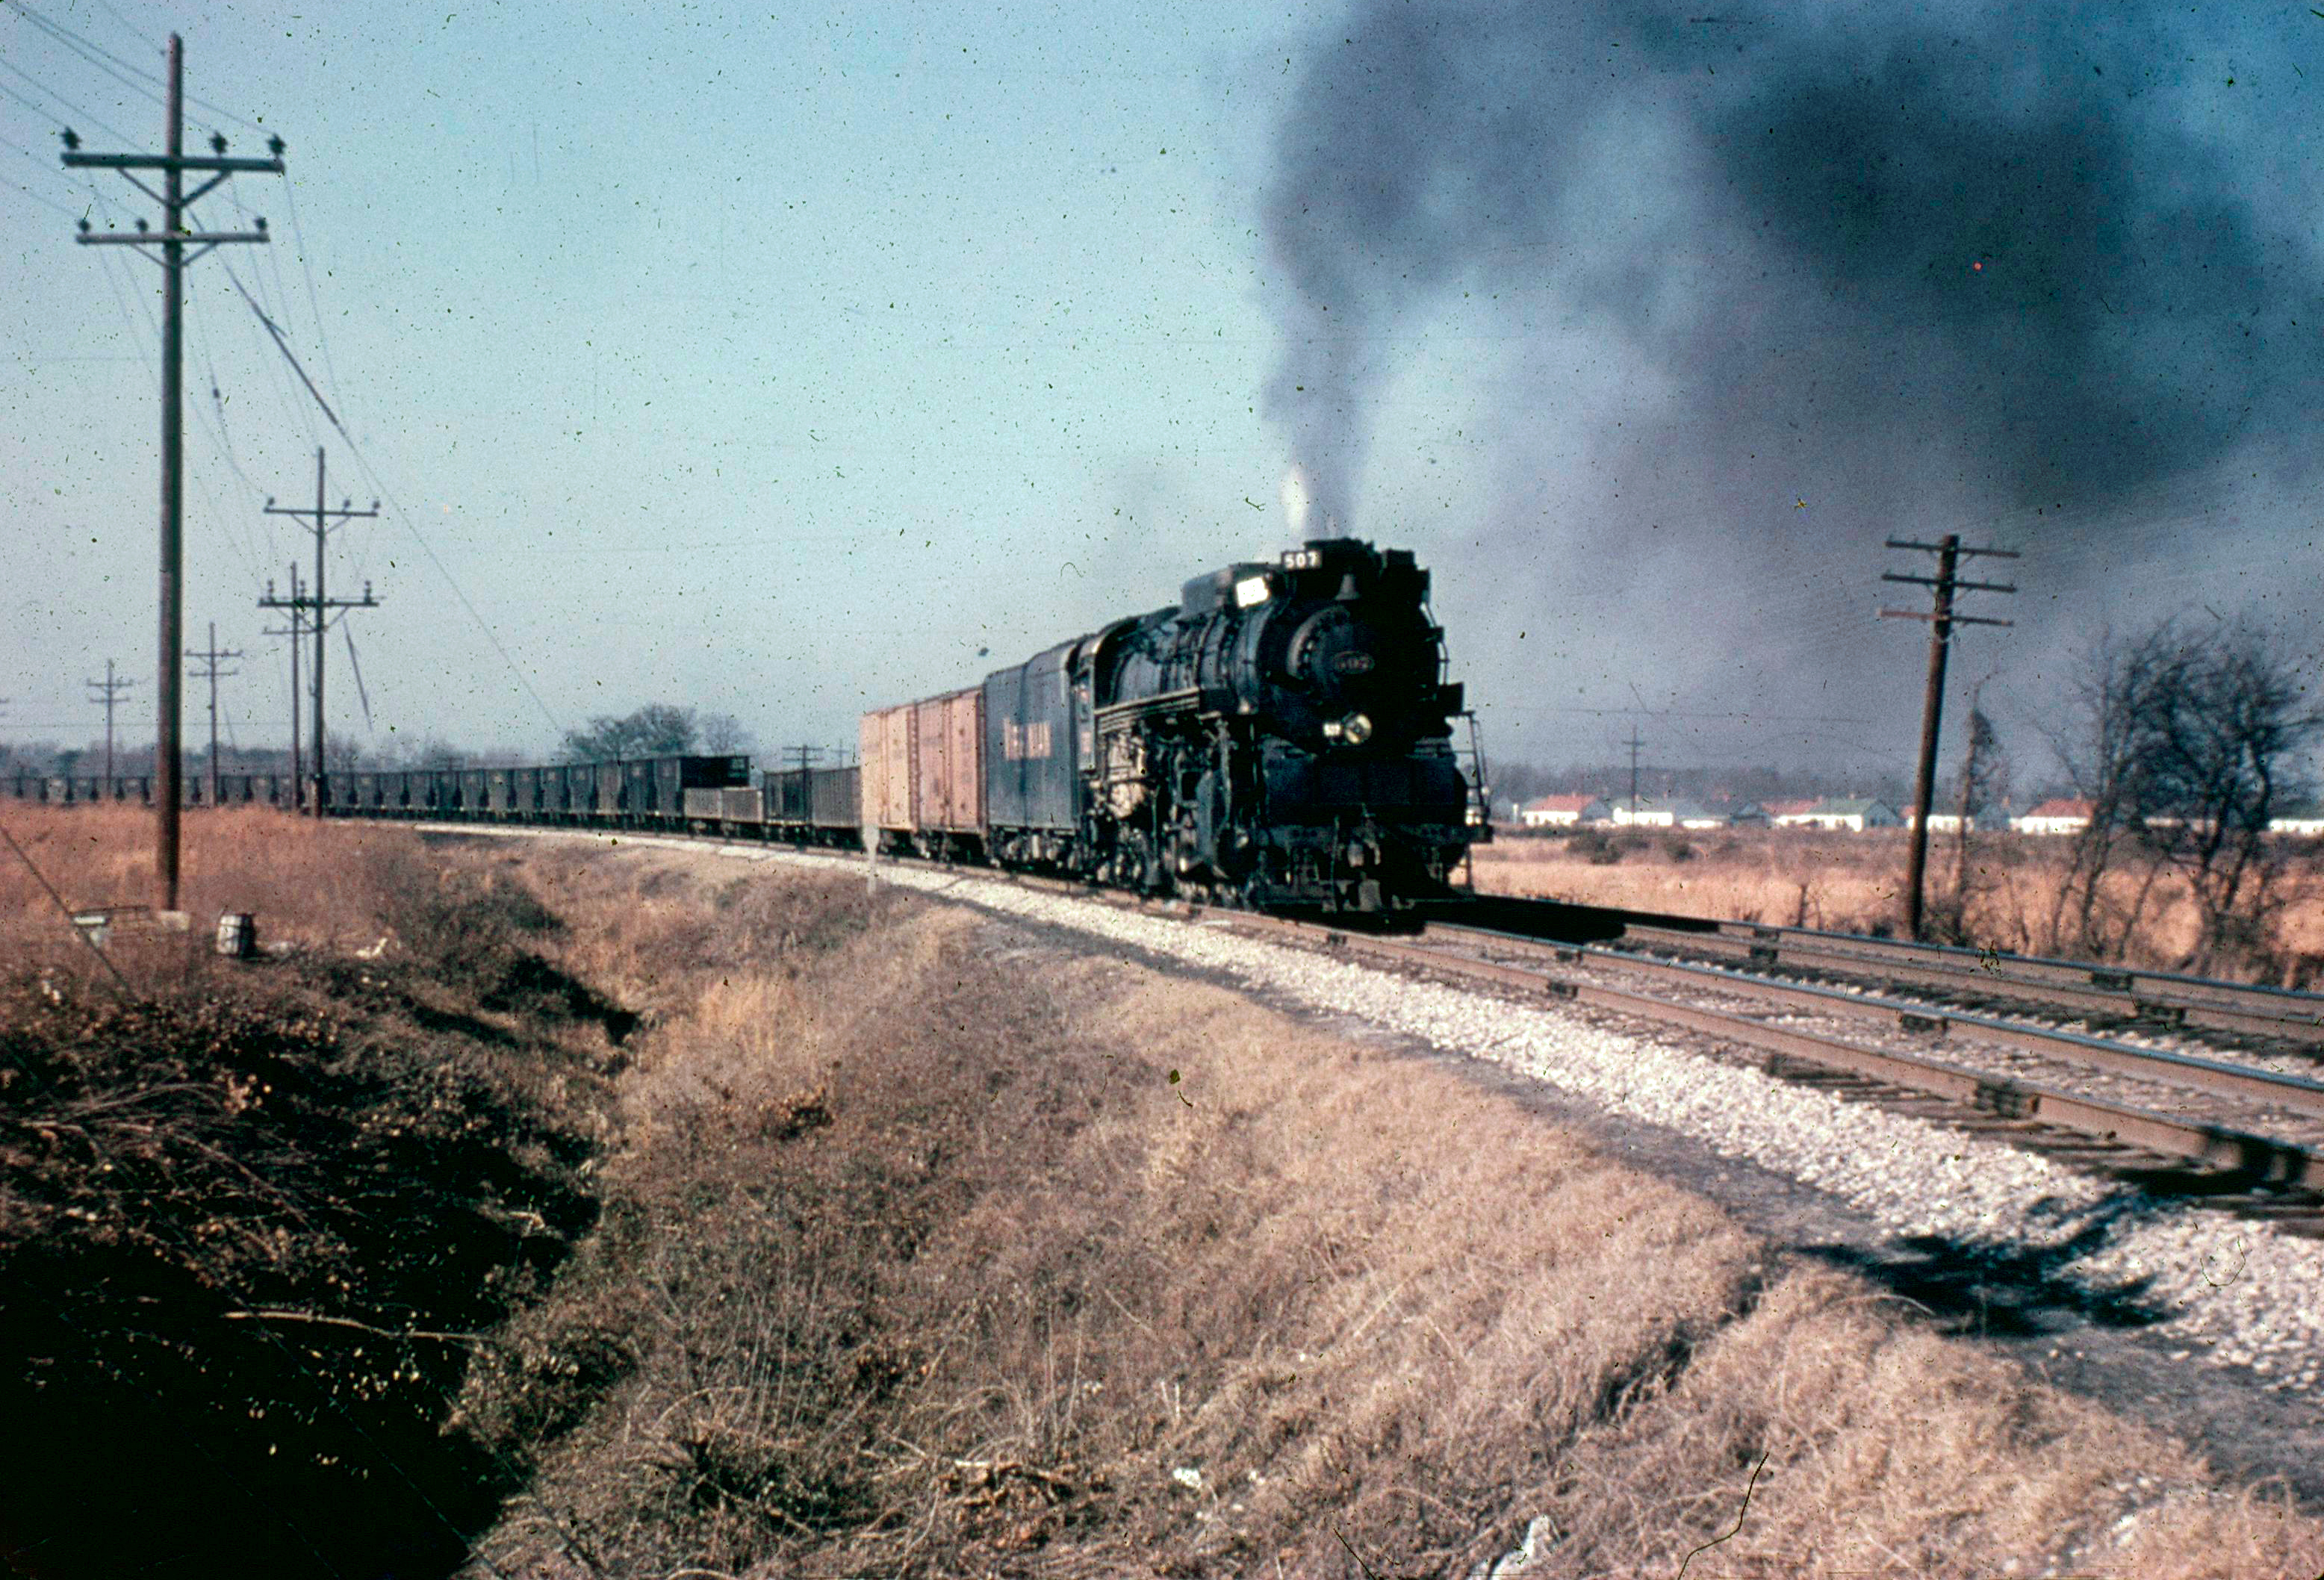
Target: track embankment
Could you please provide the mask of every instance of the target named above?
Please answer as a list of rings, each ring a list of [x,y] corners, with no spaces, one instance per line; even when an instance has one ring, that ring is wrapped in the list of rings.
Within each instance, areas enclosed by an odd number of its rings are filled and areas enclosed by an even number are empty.
[[[616,1083],[620,1138],[595,1176],[605,1216],[543,1301],[512,1321],[473,1374],[461,1419],[530,1479],[479,1550],[502,1573],[1253,1574],[1664,1574],[1865,1569],[1958,1575],[2084,1570],[2172,1576],[2313,1573],[2324,1557],[2324,1527],[2282,1501],[2211,1471],[2165,1434],[2061,1391],[1828,1258],[1797,1253],[1542,1112],[1514,1080],[1425,1052],[1426,1037],[1362,1002],[1261,981],[1238,951],[1270,948],[1209,933],[1191,961],[1116,911],[1099,927],[987,879],[927,873],[867,896],[859,866],[622,841],[528,841],[511,869],[568,923],[558,965],[645,1015]],[[1374,972],[1383,1005],[1425,1008],[1434,989]],[[1519,1036],[1506,1007],[1476,999],[1485,1030]]]

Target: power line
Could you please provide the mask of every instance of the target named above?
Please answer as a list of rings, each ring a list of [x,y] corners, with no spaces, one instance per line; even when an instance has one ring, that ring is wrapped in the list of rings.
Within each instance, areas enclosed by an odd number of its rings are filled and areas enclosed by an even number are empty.
[[[45,86],[37,78],[4,59],[0,59],[0,69],[9,71],[37,91],[53,100],[74,118],[124,142],[133,141],[89,112]],[[0,90],[44,118],[60,126],[67,124],[54,113],[0,84]]]
[[[321,314],[310,262],[300,224],[298,207],[293,194],[295,184],[286,179],[284,190],[294,236],[294,247],[305,276],[311,313],[314,318],[327,382],[335,394],[342,391],[329,348],[326,323]]]
[[[152,74],[141,71],[92,42],[51,22],[20,3],[14,8],[35,27],[115,81],[167,109],[169,100],[156,88],[165,86]]]
[[[386,499],[396,519],[404,525],[524,691],[551,725],[561,734],[566,727],[541,697],[433,547],[379,475],[359,445],[320,393],[296,358],[281,331],[228,267],[226,272],[251,309],[272,336],[283,358],[291,365],[320,409],[347,446],[349,452],[378,492]]]
[[[163,78],[104,49],[101,45],[60,23],[36,17],[23,0],[12,0],[16,8],[54,35],[63,35],[100,54],[126,71],[160,87]],[[263,124],[189,93],[184,102],[237,124],[253,132],[263,133],[268,130]],[[126,30],[159,54],[166,55],[166,47],[126,19],[108,0],[97,0],[102,8]]]
[[[165,46],[150,34],[132,23],[108,0],[97,0],[101,8],[127,32],[136,37],[157,54],[166,54]]]

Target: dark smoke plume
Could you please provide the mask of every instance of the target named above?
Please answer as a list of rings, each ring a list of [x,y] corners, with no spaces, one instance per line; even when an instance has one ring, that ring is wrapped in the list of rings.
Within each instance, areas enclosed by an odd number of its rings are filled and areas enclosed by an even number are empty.
[[[1433,5],[1375,0],[1316,43],[1279,138],[1263,219],[1279,278],[1284,355],[1268,400],[1313,478],[1318,509],[1347,521],[1374,431],[1370,407],[1405,332],[1453,284],[1546,293],[1671,393],[1651,440],[1627,436],[1656,472],[1709,480],[1785,456],[1886,506],[1940,473],[1964,498],[2086,511],[2260,442],[2296,471],[2324,409],[2324,293],[2318,281],[2317,82],[2293,81],[2287,41],[2204,36],[2184,6],[1794,6],[1703,16],[1713,2]]]

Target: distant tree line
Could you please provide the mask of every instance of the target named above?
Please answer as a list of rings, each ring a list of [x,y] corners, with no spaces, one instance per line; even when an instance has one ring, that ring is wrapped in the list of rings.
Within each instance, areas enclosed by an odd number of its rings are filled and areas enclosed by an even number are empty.
[[[555,755],[562,761],[590,761],[655,756],[741,753],[755,748],[751,734],[733,714],[652,703],[622,716],[594,716],[586,728],[566,730]],[[335,732],[328,737],[326,759],[332,774],[508,765],[531,760],[536,753],[480,750],[459,747],[433,735],[404,739],[392,729],[369,743]],[[88,746],[67,747],[53,741],[14,745],[0,742],[0,775],[78,776],[102,773],[104,755],[102,738]],[[244,749],[221,744],[218,767],[221,774],[289,773],[291,759],[287,746]],[[114,755],[115,773],[127,777],[152,775],[155,747],[149,731],[135,738],[117,739]],[[188,740],[184,759],[187,774],[207,774],[208,766],[208,743]]]

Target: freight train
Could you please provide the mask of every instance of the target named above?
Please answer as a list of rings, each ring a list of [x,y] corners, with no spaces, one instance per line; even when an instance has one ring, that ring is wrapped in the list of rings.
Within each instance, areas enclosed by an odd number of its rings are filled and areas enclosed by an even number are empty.
[[[607,763],[337,774],[326,783],[325,808],[335,814],[671,829],[992,864],[1227,904],[1373,914],[1446,894],[1469,846],[1488,837],[1480,767],[1455,754],[1453,724],[1466,716],[1462,685],[1448,679],[1443,634],[1427,610],[1428,576],[1410,553],[1340,538],[1312,541],[1273,562],[1238,564],[1187,581],[1176,605],[1109,623],[962,689],[862,715],[856,766],[753,773],[747,756],[669,757]],[[138,799],[128,785],[18,780],[18,796]],[[221,780],[221,802],[285,801],[288,783],[268,776]]]

